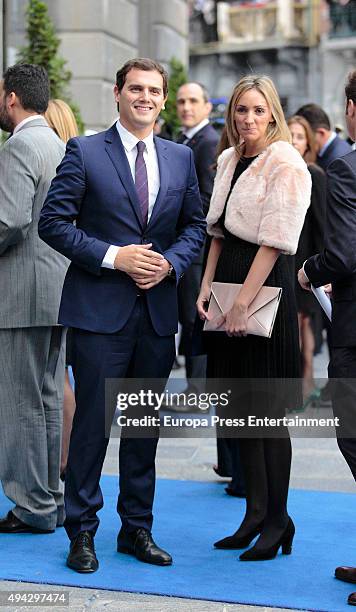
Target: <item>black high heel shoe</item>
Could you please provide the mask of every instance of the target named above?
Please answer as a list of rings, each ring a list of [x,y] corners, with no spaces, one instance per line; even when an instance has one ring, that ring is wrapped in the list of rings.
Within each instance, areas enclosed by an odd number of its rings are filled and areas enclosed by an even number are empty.
[[[255,529],[245,536],[242,537],[235,534],[226,537],[214,543],[214,547],[218,549],[228,549],[230,550],[247,548],[251,542],[262,530],[263,522],[255,527]]]
[[[267,560],[275,558],[280,547],[282,547],[282,554],[289,555],[292,551],[292,544],[295,533],[295,527],[291,518],[290,517],[287,526],[277,542],[273,545],[265,549],[260,549],[253,547],[242,554],[239,558],[243,561],[254,561]]]

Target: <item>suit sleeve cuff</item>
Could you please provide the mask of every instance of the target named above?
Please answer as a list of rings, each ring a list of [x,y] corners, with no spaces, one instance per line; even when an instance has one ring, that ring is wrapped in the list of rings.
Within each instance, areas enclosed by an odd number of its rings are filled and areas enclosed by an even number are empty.
[[[101,268],[102,267],[110,269],[115,269],[114,263],[115,261],[116,256],[120,248],[120,247],[112,245],[108,248],[108,249],[101,264]]]
[[[310,282],[310,280],[307,275],[305,269],[305,265],[307,261],[306,259],[303,264],[302,269],[308,281]]]

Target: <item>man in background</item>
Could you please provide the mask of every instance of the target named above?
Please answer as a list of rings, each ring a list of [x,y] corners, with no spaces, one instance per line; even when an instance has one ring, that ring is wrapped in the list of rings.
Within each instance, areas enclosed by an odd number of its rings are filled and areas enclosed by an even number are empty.
[[[336,131],[332,131],[329,117],[323,109],[318,105],[313,103],[309,103],[301,107],[296,114],[305,118],[309,123],[313,131],[317,148],[317,163],[325,172],[332,161],[349,153],[352,149],[348,143],[337,135]],[[330,394],[330,386],[328,382],[321,390],[320,402],[322,402],[326,405],[330,404],[331,399]],[[326,329],[329,354],[331,353],[330,324],[324,313],[321,320],[322,327]],[[320,334],[320,338],[319,347],[322,343],[322,329],[316,329],[316,334]]]
[[[351,151],[351,146],[344,140],[337,135],[336,131],[332,130],[329,118],[325,111],[317,104],[311,103],[299,108],[296,114],[304,117],[309,123],[314,133],[318,153],[317,158],[318,165],[326,171],[327,167],[333,160],[343,156]]]
[[[182,130],[177,142],[187,145],[193,152],[203,210],[205,217],[207,215],[214,183],[217,146],[219,139],[219,134],[209,122],[209,117],[212,107],[207,90],[203,85],[195,82],[189,82],[181,86],[177,93],[177,112],[182,126]],[[204,251],[204,247],[198,256],[187,270],[178,287],[179,320],[182,326],[182,333],[180,347],[180,351],[185,357],[186,376],[188,381],[188,387],[187,392],[198,392],[198,382],[193,379],[204,379],[206,374],[206,357],[202,355],[192,356],[192,339],[194,324],[196,316],[196,302],[200,288]],[[174,406],[166,408],[180,412],[185,410],[184,406]],[[189,412],[193,411],[192,407],[189,407]]]
[[[13,509],[0,522],[0,533],[49,533],[64,522],[63,496],[59,486],[60,451],[64,377],[64,330],[57,325],[60,298],[68,261],[40,240],[37,229],[38,218],[51,181],[64,154],[64,144],[47,124],[42,115],[46,111],[49,98],[49,83],[46,71],[37,65],[23,64],[11,67],[6,71],[0,84],[0,128],[12,134],[0,151],[0,282],[1,290],[0,313],[0,476],[5,494],[14,504]]]

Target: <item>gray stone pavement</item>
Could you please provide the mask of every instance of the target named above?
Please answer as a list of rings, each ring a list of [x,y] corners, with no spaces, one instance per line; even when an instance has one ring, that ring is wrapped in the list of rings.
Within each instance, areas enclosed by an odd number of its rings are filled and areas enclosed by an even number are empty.
[[[77,612],[100,609],[112,612],[150,611],[155,612],[245,612],[281,611],[282,609],[268,608],[204,601],[91,589],[60,587],[70,593],[70,610]],[[292,442],[293,446],[293,455],[291,487],[297,488],[346,492],[355,492],[355,484],[347,466],[338,449],[335,439],[294,438]],[[160,439],[157,457],[157,478],[186,479],[204,481],[223,481],[214,474],[212,467],[216,460],[216,447],[214,438],[187,438],[177,439]],[[114,437],[110,442],[104,468],[105,474],[117,474],[118,439]],[[323,353],[315,358],[315,369],[316,377],[321,379],[326,377],[327,356],[325,348]],[[39,589],[38,585],[0,581],[0,590],[20,590]],[[325,416],[325,408],[313,409],[313,415]],[[34,608],[13,608],[4,608],[4,610],[31,610]],[[41,590],[53,590],[53,586],[41,585]],[[173,377],[183,376],[183,371],[174,371]],[[55,608],[35,608],[48,611]]]

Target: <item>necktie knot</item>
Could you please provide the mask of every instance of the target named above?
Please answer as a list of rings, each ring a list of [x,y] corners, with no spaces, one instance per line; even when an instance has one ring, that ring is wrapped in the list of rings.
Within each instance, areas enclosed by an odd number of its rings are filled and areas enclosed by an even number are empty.
[[[142,141],[138,141],[137,144],[137,149],[139,154],[142,154],[144,151],[146,147],[145,143]]]

